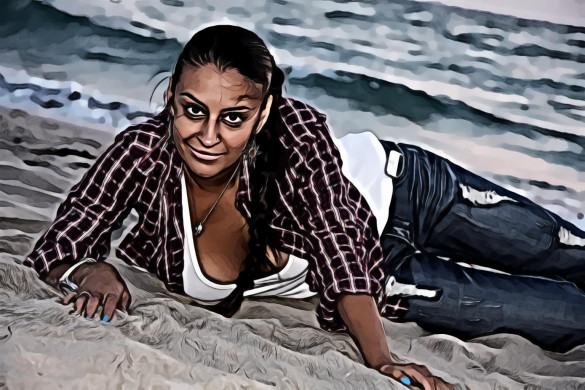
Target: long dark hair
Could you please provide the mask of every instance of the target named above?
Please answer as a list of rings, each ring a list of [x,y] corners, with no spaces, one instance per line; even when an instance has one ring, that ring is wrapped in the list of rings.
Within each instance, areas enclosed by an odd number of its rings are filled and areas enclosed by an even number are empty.
[[[273,232],[269,226],[269,216],[278,200],[278,192],[273,178],[282,173],[286,154],[278,135],[283,125],[278,108],[281,99],[284,80],[284,74],[278,66],[263,41],[255,33],[240,27],[228,25],[217,25],[198,31],[185,46],[180,55],[173,71],[171,87],[172,97],[185,66],[202,66],[208,64],[215,64],[219,70],[234,69],[247,78],[263,86],[263,109],[268,96],[272,95],[273,100],[268,119],[263,129],[255,135],[255,128],[249,142],[255,139],[261,153],[257,155],[254,168],[250,170],[250,182],[252,198],[251,209],[251,218],[248,222],[249,239],[249,252],[245,260],[245,269],[238,278],[236,291],[214,310],[225,315],[231,315],[240,306],[243,291],[252,288],[254,276],[260,274],[263,267],[275,272],[276,268],[266,255],[267,247],[271,248],[275,259],[279,259],[277,250],[280,249],[280,243],[276,241]],[[166,104],[165,111],[170,115],[171,98]]]

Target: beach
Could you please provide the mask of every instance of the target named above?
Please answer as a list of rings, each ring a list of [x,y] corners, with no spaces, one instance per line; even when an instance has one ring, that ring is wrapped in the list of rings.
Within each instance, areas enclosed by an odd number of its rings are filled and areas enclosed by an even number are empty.
[[[100,129],[33,116],[22,111],[0,107],[0,151],[4,162],[0,168],[1,235],[0,243],[0,385],[10,389],[47,388],[97,388],[223,389],[306,388],[341,389],[404,388],[365,366],[356,345],[347,334],[334,334],[320,330],[314,312],[316,300],[266,299],[246,299],[234,318],[226,318],[190,304],[189,298],[171,293],[152,275],[124,264],[111,255],[107,260],[118,268],[129,287],[133,300],[129,314],[118,312],[109,324],[69,314],[72,307],[59,303],[63,295],[40,281],[35,272],[21,263],[35,241],[50,224],[59,203],[85,170],[112,140],[112,135]],[[563,354],[547,352],[518,336],[505,334],[488,336],[465,342],[448,335],[430,334],[412,323],[400,324],[383,319],[388,344],[398,359],[425,365],[436,375],[468,389],[574,389],[585,387],[585,345]],[[131,216],[121,229],[113,234],[113,255],[116,243],[132,221]]]
[[[333,334],[320,330],[315,317],[315,299],[246,299],[234,318],[225,318],[193,305],[187,297],[169,293],[155,277],[114,258],[115,247],[137,217],[132,213],[113,237],[112,251],[107,260],[116,266],[128,284],[133,300],[129,314],[118,312],[109,324],[74,316],[59,302],[62,294],[41,282],[34,271],[21,264],[38,238],[48,228],[66,194],[126,126],[148,119],[161,109],[163,92],[174,61],[192,32],[211,23],[230,23],[253,29],[264,38],[287,76],[286,96],[302,100],[326,114],[329,127],[336,136],[370,130],[379,138],[421,146],[528,198],[585,230],[585,27],[571,24],[557,16],[548,20],[529,20],[513,12],[506,15],[417,1],[354,2],[314,1],[309,11],[303,1],[112,1],[104,5],[85,0],[8,0],[0,6],[0,388],[199,388],[204,389],[309,388],[338,389],[405,388],[364,365],[358,349],[348,334]],[[519,336],[500,334],[464,341],[444,334],[431,334],[412,323],[400,324],[383,319],[388,344],[397,359],[425,365],[435,374],[465,389],[585,389],[585,345],[562,354],[545,351]]]

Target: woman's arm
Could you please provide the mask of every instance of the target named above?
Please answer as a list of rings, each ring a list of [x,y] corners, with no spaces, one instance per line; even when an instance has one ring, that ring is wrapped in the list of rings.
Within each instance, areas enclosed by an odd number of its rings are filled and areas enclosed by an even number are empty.
[[[52,286],[57,288],[59,279],[72,265],[87,257],[101,259],[109,249],[111,232],[119,226],[136,201],[145,182],[146,175],[142,171],[148,164],[140,165],[161,136],[154,131],[157,121],[153,121],[131,127],[117,136],[113,145],[108,148],[85,174],[79,183],[72,188],[65,201],[60,205],[54,222],[37,242],[33,250],[23,263],[36,270],[40,277]],[[75,300],[75,312],[92,317],[98,312],[99,306],[103,307],[102,318],[106,322],[113,316],[115,309],[127,310],[132,300],[128,288],[116,269],[110,264],[101,261],[96,263],[86,263],[77,268],[68,278],[79,287],[63,298],[64,305]]]
[[[392,360],[386,341],[384,329],[376,306],[372,297],[368,295],[358,294],[344,294],[337,299],[337,307],[344,322],[347,326],[351,334],[356,340],[368,365],[382,373],[406,384],[405,380],[413,385],[420,385],[426,390],[448,390],[453,388],[438,377],[434,377],[426,367],[413,364],[397,364]]]
[[[296,209],[293,217],[297,220],[306,238],[306,248],[309,255],[314,285],[319,289],[320,300],[317,312],[321,327],[327,330],[349,330],[356,340],[368,364],[383,373],[399,380],[408,378],[425,385],[425,389],[443,389],[443,382],[433,377],[426,368],[414,364],[400,365],[392,362],[379,314],[385,307],[385,298],[382,284],[385,276],[382,269],[383,255],[377,231],[375,218],[362,195],[342,173],[342,161],[325,121],[325,116],[308,106],[290,99],[285,99],[279,108],[287,126],[294,137],[289,147],[293,149],[290,160],[295,179]]]
[[[66,199],[59,207],[54,222],[37,242],[33,250],[23,263],[35,269],[41,278],[45,279],[53,268],[60,264],[73,264],[85,257],[101,258],[109,249],[110,232],[117,227],[127,212],[143,180],[143,176],[137,171],[137,162],[145,152],[139,148],[140,146],[132,132],[125,131],[119,135],[113,145],[108,148],[71,190]]]
[[[321,328],[332,331],[341,331],[346,329],[336,307],[336,299],[342,294],[364,294],[373,296],[379,309],[385,306],[382,283],[384,276],[382,268],[383,255],[376,229],[375,218],[360,193],[342,173],[341,157],[332,139],[323,115],[305,104],[289,99],[283,99],[283,103],[279,108],[291,135],[287,146],[290,150],[291,177],[286,181],[291,183],[289,192],[294,194],[294,211],[291,217],[298,222],[301,234],[305,239],[303,243],[310,263],[312,286],[319,291],[320,300],[317,312]]]
[[[384,365],[388,364],[392,361],[389,349],[387,345],[383,326],[376,306],[372,297],[368,295],[360,294],[344,294],[339,297],[337,301],[337,308],[345,324],[358,343],[367,364],[374,369],[378,369]]]

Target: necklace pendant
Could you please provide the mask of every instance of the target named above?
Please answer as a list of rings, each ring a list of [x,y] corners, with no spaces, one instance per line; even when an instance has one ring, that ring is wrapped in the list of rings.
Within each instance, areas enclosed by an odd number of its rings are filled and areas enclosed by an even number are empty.
[[[202,233],[203,229],[203,225],[200,223],[198,224],[197,224],[193,232],[193,234],[197,237],[199,237]]]

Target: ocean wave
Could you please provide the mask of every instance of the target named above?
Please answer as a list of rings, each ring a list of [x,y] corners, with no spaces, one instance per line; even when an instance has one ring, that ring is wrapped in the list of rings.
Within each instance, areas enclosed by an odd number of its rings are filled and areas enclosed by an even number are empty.
[[[575,211],[582,207],[583,173],[582,153],[585,146],[585,71],[582,66],[585,52],[585,29],[412,1],[356,2],[319,1],[311,3],[311,12],[307,12],[307,2],[299,0],[278,1],[240,0],[225,2],[182,0],[104,2],[57,0],[11,0],[0,4],[0,105],[37,114],[98,125],[111,132],[140,121],[160,109],[166,78],[185,41],[202,26],[219,23],[237,24],[254,30],[271,45],[278,63],[287,71],[291,97],[308,97],[310,105],[318,101],[320,110],[340,117],[331,121],[343,130],[375,125],[383,138],[407,136],[470,163],[491,174],[504,175],[513,160],[522,170],[522,184],[546,204],[564,203],[564,216],[575,219]],[[566,202],[553,199],[552,194],[566,193]],[[46,164],[39,159],[27,158],[24,164]],[[88,164],[90,159],[78,157],[72,164]],[[503,160],[494,164],[492,153]],[[86,167],[73,165],[67,168],[73,170]],[[547,190],[537,183],[549,183]]]
[[[172,67],[181,45],[198,26],[220,21],[251,27],[269,40],[281,65],[290,68],[296,78],[331,72],[362,74],[370,78],[401,85],[436,98],[444,97],[500,119],[565,133],[583,135],[583,116],[580,105],[568,108],[551,103],[550,94],[584,102],[585,80],[579,77],[585,50],[567,43],[575,41],[585,29],[494,15],[432,4],[411,2],[357,3],[315,2],[311,7],[312,13],[303,17],[307,6],[296,1],[267,3],[259,1],[221,3],[206,1],[195,4],[190,1],[166,3],[124,2],[101,5],[85,1],[43,0],[26,5],[27,12],[46,25],[66,26],[72,23],[82,27],[77,29],[78,37],[66,47],[55,45],[50,52],[36,50],[37,61],[58,61],[71,69],[63,77],[70,80],[86,79],[82,84],[91,85],[87,75],[96,69],[94,64],[109,64],[113,80],[96,79],[94,87],[103,93],[138,100],[146,100],[145,80]],[[33,97],[38,104],[52,110],[64,102],[55,99],[44,100]],[[43,40],[33,35],[33,43],[42,44]],[[31,34],[24,27],[21,34]],[[84,74],[75,74],[86,67]],[[72,32],[60,32],[64,37]]]
[[[144,102],[138,101],[132,102],[120,97],[103,95],[94,90],[84,91],[84,87],[74,82],[60,82],[53,80],[46,80],[30,76],[24,72],[15,72],[9,69],[0,67],[0,105],[11,108],[23,109],[30,113],[45,115],[49,112],[51,117],[60,118],[77,119],[87,123],[102,125],[106,128],[119,129],[153,116],[153,112]],[[10,74],[13,78],[8,80],[4,74]],[[125,103],[119,102],[124,99]]]

